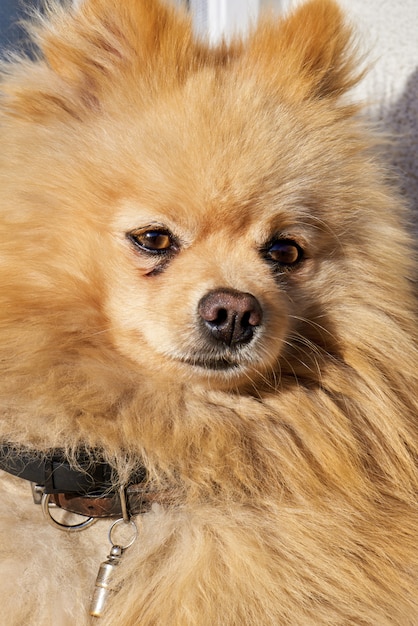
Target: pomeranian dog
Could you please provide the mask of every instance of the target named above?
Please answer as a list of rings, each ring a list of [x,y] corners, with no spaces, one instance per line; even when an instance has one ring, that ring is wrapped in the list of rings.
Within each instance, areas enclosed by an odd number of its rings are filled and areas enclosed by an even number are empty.
[[[347,92],[361,76],[351,29],[333,0],[312,0],[281,19],[266,15],[245,39],[212,47],[193,35],[189,14],[162,0],[85,0],[75,8],[52,1],[30,27],[35,53],[29,59],[15,54],[2,64],[1,131],[0,383],[1,413],[0,600],[3,624],[10,626],[81,626],[91,621],[104,626],[417,626],[418,620],[418,429],[415,266],[406,210],[376,158],[377,141],[369,134]]]

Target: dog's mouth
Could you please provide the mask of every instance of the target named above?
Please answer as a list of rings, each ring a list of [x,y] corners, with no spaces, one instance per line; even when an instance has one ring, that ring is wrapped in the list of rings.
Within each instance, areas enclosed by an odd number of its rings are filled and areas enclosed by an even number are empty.
[[[236,361],[229,359],[225,357],[199,357],[195,356],[197,357],[182,358],[181,361],[186,364],[190,366],[209,371],[226,371],[237,370],[242,367],[240,363]]]

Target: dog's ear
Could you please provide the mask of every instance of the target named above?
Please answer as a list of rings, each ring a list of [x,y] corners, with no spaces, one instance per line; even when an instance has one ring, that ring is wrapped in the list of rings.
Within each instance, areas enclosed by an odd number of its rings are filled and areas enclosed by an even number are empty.
[[[38,31],[38,42],[48,66],[69,85],[83,92],[86,102],[93,104],[96,99],[100,100],[101,93],[113,83],[120,84],[127,74],[136,76],[139,81],[146,73],[150,83],[157,80],[158,74],[164,71],[164,80],[177,80],[180,73],[186,70],[194,56],[191,24],[185,12],[175,9],[163,0],[81,0],[74,9],[68,11],[55,8],[45,22],[46,26]]]
[[[297,100],[309,98],[337,98],[357,83],[364,72],[358,71],[359,64],[354,49],[352,31],[345,21],[342,11],[333,0],[310,0],[283,19],[273,24],[271,17],[262,21],[251,37],[249,52],[258,62],[268,81],[286,95]]]
[[[62,6],[55,0],[46,3],[45,14],[27,27],[39,50],[36,62],[22,61],[12,70],[6,66],[3,94],[11,97],[13,114],[38,119],[51,115],[80,117],[92,110],[101,110],[106,96],[116,102],[133,82],[135,87],[131,92],[148,97],[163,86],[167,89],[176,82],[180,82],[196,64],[205,62],[208,49],[194,40],[190,15],[165,0],[81,0],[72,6]]]

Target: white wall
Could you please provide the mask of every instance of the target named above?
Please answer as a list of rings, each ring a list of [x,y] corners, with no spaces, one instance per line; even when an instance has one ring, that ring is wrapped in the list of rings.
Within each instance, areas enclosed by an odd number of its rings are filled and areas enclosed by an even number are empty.
[[[203,36],[208,36],[211,43],[215,44],[223,37],[227,39],[231,36],[237,33],[244,33],[250,24],[257,20],[259,7],[259,0],[190,0],[189,4],[194,17],[196,31]]]

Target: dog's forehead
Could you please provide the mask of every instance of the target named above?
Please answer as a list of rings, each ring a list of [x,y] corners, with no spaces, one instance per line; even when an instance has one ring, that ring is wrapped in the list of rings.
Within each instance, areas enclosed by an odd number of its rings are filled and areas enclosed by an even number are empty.
[[[188,89],[180,93],[171,101],[163,102],[131,124],[129,144],[131,168],[135,170],[137,203],[145,207],[158,207],[168,216],[171,212],[174,217],[195,215],[217,223],[225,219],[226,211],[230,222],[232,214],[237,224],[242,220],[247,223],[256,214],[259,219],[270,218],[272,211],[280,211],[300,187],[288,185],[289,179],[298,175],[300,156],[297,149],[286,147],[284,140],[290,133],[300,132],[297,126],[279,106],[266,107],[255,93],[253,101],[249,92],[244,89],[244,95],[237,86],[228,94],[225,86],[204,85],[203,91],[192,95]],[[261,116],[257,114],[264,106],[264,111]],[[306,179],[306,169],[301,173]]]
[[[270,167],[274,158],[275,137],[282,134],[284,139],[288,133],[289,115],[277,104],[271,102],[256,82],[248,80],[239,85],[233,74],[228,82],[227,76],[214,76],[201,73],[174,92],[162,96],[145,110],[139,109],[130,118],[130,127],[125,129],[138,143],[138,149],[143,159],[152,165],[164,166],[167,172],[187,169],[194,177],[198,175],[208,183],[233,178],[248,179],[248,172],[265,170]]]
[[[172,201],[163,202],[162,198],[145,200],[143,195],[139,201],[137,197],[132,196],[122,200],[117,213],[113,221],[113,228],[117,231],[123,231],[127,232],[136,228],[155,228],[162,227],[167,228],[186,242],[215,238],[255,237],[258,232],[263,239],[264,232],[271,232],[270,224],[274,222],[277,217],[273,212],[266,209],[262,212],[251,206],[209,203],[207,205],[194,202]]]
[[[123,160],[116,151],[113,158],[132,174],[126,184],[118,185],[122,189],[129,188],[129,195],[123,195],[120,217],[126,230],[159,223],[194,235],[228,230],[245,234],[255,227],[266,236],[275,231],[285,231],[288,226],[324,219],[325,199],[334,192],[329,166],[331,152],[337,173],[341,149],[335,144],[331,112],[318,105],[317,117],[310,115],[313,103],[289,107],[285,100],[273,100],[256,77],[217,74],[208,70],[189,79],[181,88],[164,96],[146,111],[133,112],[127,129],[125,116],[118,131],[123,143]],[[320,191],[317,182],[321,167],[326,170]],[[121,180],[128,178],[121,172]],[[327,193],[326,186],[333,188]]]

